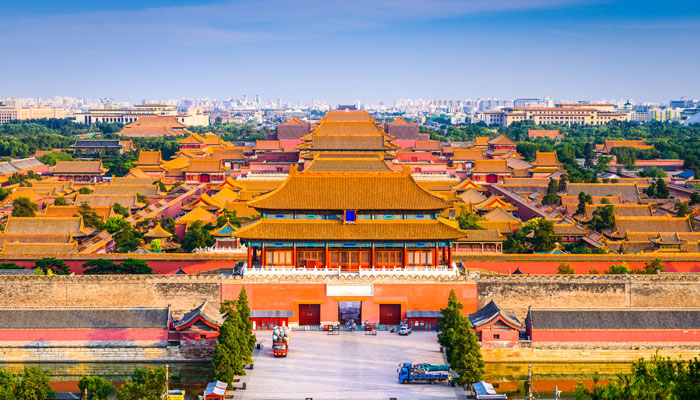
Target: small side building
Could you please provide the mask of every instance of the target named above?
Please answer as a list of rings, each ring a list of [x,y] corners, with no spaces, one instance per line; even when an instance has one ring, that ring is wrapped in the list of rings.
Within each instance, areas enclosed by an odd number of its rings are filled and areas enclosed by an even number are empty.
[[[608,308],[571,309],[560,308],[556,309],[530,308],[526,320],[526,335],[531,338],[533,346],[584,347],[594,345],[598,347],[618,347],[646,345],[653,347],[661,345],[670,346],[677,344],[696,344],[700,342],[700,309],[684,308],[626,308],[622,309]]]
[[[471,324],[483,346],[492,347],[510,347],[518,345],[519,342],[520,332],[524,327],[522,323],[513,315],[501,310],[495,302],[492,301],[474,313],[469,315],[469,319]]]
[[[410,311],[406,311],[406,318],[410,327],[414,330],[429,331],[434,331],[438,329],[438,319],[442,317],[442,315],[440,311],[429,310],[425,311],[412,311],[408,310]]]

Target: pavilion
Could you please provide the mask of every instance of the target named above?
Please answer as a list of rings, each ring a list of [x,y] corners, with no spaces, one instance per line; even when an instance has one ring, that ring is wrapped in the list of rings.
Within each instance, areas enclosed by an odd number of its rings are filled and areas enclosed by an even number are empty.
[[[255,208],[263,216],[259,220],[232,233],[246,244],[248,249],[248,266],[279,267],[333,268],[343,271],[357,271],[361,269],[451,266],[452,262],[452,244],[467,234],[438,217],[441,211],[449,207],[449,203],[418,186],[406,168],[401,172],[300,172],[292,168],[289,177],[276,189],[249,202],[248,206]]]

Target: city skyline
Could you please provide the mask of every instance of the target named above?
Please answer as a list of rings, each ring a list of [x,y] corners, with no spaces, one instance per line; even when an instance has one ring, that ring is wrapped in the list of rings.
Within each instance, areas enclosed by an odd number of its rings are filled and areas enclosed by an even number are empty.
[[[355,2],[351,5],[314,2],[291,6],[276,0],[260,2],[211,2],[196,5],[191,1],[105,4],[71,1],[57,6],[42,0],[27,6],[9,5],[0,20],[0,34],[13,39],[4,44],[7,60],[0,68],[4,77],[2,97],[108,97],[136,103],[146,98],[223,98],[260,95],[264,99],[320,99],[336,105],[353,101],[391,103],[396,98],[486,98],[550,97],[558,99],[632,98],[641,101],[666,101],[684,96],[695,99],[700,91],[700,82],[689,78],[700,57],[690,51],[700,28],[700,7],[691,1],[673,1],[661,8],[654,2],[563,0],[502,1],[490,4],[468,1]]]

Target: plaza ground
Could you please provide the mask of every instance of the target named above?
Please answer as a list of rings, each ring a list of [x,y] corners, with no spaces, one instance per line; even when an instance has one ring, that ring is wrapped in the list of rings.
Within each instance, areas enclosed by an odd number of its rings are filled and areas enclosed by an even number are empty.
[[[254,355],[254,367],[247,378],[247,391],[236,391],[236,398],[247,399],[361,399],[365,400],[374,399],[453,399],[457,398],[456,389],[445,383],[427,384],[399,384],[397,377],[397,369],[400,362],[423,362],[435,364],[444,364],[436,339],[436,332],[415,332],[407,337],[387,332],[378,332],[376,336],[369,336],[362,332],[342,332],[338,335],[328,335],[324,332],[293,331],[291,338],[290,349],[287,358],[274,358],[272,354],[271,331],[259,331],[255,333],[265,346]]]

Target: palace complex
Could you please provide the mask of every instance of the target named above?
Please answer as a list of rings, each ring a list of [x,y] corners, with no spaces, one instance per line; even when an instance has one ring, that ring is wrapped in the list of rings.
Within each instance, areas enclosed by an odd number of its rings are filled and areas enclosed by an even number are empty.
[[[126,137],[164,137],[173,145],[162,151],[139,149],[129,140],[79,140],[71,150],[75,160],[45,165],[36,158],[0,162],[0,183],[8,193],[1,203],[0,254],[8,275],[29,275],[37,259],[62,259],[74,277],[20,276],[11,286],[0,334],[0,349],[39,343],[49,348],[118,346],[130,357],[139,346],[167,360],[209,358],[222,321],[217,302],[235,298],[243,286],[248,292],[255,330],[265,330],[277,325],[321,327],[351,321],[367,321],[388,329],[406,321],[416,330],[434,330],[450,290],[454,289],[484,347],[547,347],[556,344],[584,348],[594,343],[616,346],[645,342],[692,344],[700,341],[697,312],[663,308],[677,305],[675,287],[648,299],[652,280],[692,282],[699,269],[700,233],[695,231],[700,210],[695,203],[682,214],[675,202],[688,202],[693,191],[668,179],[673,199],[655,198],[659,183],[647,177],[607,175],[596,183],[570,182],[558,152],[527,150],[505,135],[478,136],[466,142],[432,140],[417,124],[405,120],[377,121],[366,110],[332,110],[316,122],[295,118],[279,125],[264,141],[229,141],[214,133],[193,133],[174,115],[139,116],[120,132]],[[155,274],[139,277],[81,276],[87,267],[104,258],[119,264],[132,258],[145,261]],[[560,108],[539,118],[588,118],[595,124],[615,116],[608,110]],[[662,263],[664,275],[655,275],[638,284],[626,276],[601,276],[614,263],[638,272]],[[608,140],[592,149],[596,157],[613,156],[619,147],[648,150],[646,142]],[[130,155],[135,162],[119,174],[103,155]],[[565,134],[557,130],[529,130],[528,138],[557,141]],[[114,294],[110,280],[134,279],[128,285],[134,296]],[[44,280],[51,289],[34,296],[30,282]],[[502,118],[521,118],[528,110],[510,110]],[[44,298],[60,307],[37,310]],[[649,164],[672,170],[678,163],[658,162]],[[551,236],[545,246],[536,245],[545,233]],[[83,295],[77,288],[85,282],[87,291],[100,291]],[[557,272],[576,272],[576,277],[556,276]]]

